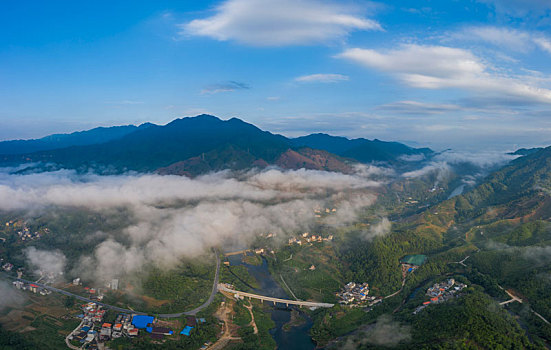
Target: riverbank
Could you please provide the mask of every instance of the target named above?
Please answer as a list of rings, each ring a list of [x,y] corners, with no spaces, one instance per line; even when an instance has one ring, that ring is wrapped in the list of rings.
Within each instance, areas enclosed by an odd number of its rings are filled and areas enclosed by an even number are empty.
[[[275,323],[275,327],[270,330],[270,334],[275,341],[279,349],[300,350],[311,350],[315,349],[315,345],[309,335],[310,330],[313,324],[312,320],[306,315],[301,315],[297,309],[284,307],[278,304],[272,307],[267,311],[270,315],[271,320]],[[262,257],[262,263],[259,265],[253,265],[244,263],[241,255],[228,257],[231,266],[241,266],[245,267],[250,275],[256,279],[258,286],[252,293],[285,299],[292,299],[276,281],[269,271],[266,259]],[[293,320],[293,312],[295,312],[295,316]]]

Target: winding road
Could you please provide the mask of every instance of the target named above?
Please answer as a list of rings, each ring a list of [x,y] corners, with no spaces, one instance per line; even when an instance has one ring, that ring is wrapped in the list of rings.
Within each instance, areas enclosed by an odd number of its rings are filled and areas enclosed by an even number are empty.
[[[5,276],[11,279],[23,282],[29,284],[34,284],[44,289],[61,294],[72,297],[85,302],[92,302],[105,308],[111,309],[120,312],[132,314],[146,314],[148,313],[123,308],[93,300],[55,287],[11,276],[4,273]],[[203,304],[196,308],[191,310],[178,313],[166,314],[160,314],[156,316],[159,318],[175,318],[184,315],[195,315],[200,311],[209,306],[212,302],[218,290],[217,288],[219,281],[220,260],[219,253],[215,250],[216,261],[217,265],[213,283],[213,287],[210,296]]]
[[[219,277],[220,265],[220,259],[219,254],[216,250],[215,254],[216,256],[216,270],[211,293],[208,299],[203,304],[196,308],[192,310],[178,313],[168,314],[159,314],[158,317],[163,318],[172,318],[179,317],[183,315],[195,315],[202,310],[207,307],[211,304],[218,290]]]

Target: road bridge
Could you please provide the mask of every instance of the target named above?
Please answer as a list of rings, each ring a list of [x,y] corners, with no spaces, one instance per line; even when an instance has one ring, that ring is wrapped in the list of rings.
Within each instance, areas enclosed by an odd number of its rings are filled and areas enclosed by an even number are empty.
[[[250,249],[246,249],[242,250],[236,251],[224,253],[225,258],[226,257],[236,255],[242,254],[244,255],[248,252],[252,252],[252,250]]]
[[[273,304],[279,303],[287,305],[296,305],[310,307],[319,307],[330,308],[334,306],[334,304],[326,303],[315,302],[296,300],[292,300],[276,298],[265,296],[239,291],[229,288],[224,284],[218,284],[218,290],[225,292],[230,293],[235,296],[252,298],[257,299],[262,301],[260,302],[267,301],[275,303]]]

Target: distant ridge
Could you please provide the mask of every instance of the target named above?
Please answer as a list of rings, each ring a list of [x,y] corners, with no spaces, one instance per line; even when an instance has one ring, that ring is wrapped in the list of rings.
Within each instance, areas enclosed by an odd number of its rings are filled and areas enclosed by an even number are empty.
[[[332,153],[366,163],[375,161],[394,162],[398,160],[402,156],[419,155],[425,157],[435,153],[428,148],[413,148],[398,142],[389,142],[377,140],[370,140],[362,138],[350,139],[343,137],[329,135],[321,133],[318,133],[292,139],[291,142],[296,146],[305,146],[313,148],[325,150]]]
[[[542,149],[541,147],[537,147],[535,148],[521,148],[513,152],[510,152],[507,154],[512,155],[518,155],[525,156],[536,152]]]
[[[152,172],[193,176],[223,169],[243,169],[273,165],[289,169],[303,168],[348,173],[352,168],[351,164],[357,162],[398,162],[403,155],[416,155],[429,156],[433,152],[428,149],[415,149],[400,143],[361,139],[350,139],[322,134],[315,134],[295,139],[291,139],[262,130],[237,118],[222,120],[214,116],[204,114],[194,117],[176,119],[166,125],[144,124],[139,127],[131,126],[100,128],[69,134],[53,135],[37,140],[0,142],[0,161],[4,164],[19,164],[27,162],[39,162],[59,167],[88,171],[92,170],[104,173],[119,173],[127,171]]]
[[[11,154],[20,154],[51,150],[73,146],[93,145],[106,142],[120,138],[141,128],[146,128],[154,124],[147,123],[139,126],[139,127],[132,125],[108,127],[98,127],[90,130],[75,132],[68,134],[54,134],[39,139],[23,140],[13,140],[0,142],[0,154],[4,155]]]

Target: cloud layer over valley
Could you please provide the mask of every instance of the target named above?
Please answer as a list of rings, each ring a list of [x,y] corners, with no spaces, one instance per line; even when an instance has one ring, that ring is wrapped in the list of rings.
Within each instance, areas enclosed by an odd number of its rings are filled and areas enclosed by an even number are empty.
[[[259,172],[253,171],[240,173],[220,172],[192,179],[178,176],[140,175],[103,176],[89,174],[81,175],[69,170],[21,175],[0,172],[0,197],[11,199],[0,201],[0,210],[33,213],[40,213],[52,208],[75,208],[94,212],[107,213],[123,208],[127,209],[130,224],[116,232],[103,232],[101,243],[82,256],[74,272],[91,279],[102,280],[135,272],[147,264],[165,267],[175,266],[182,257],[196,257],[221,244],[245,245],[261,233],[275,232],[281,240],[285,235],[313,229],[316,224],[340,225],[355,221],[359,209],[371,205],[376,198],[374,189],[381,183],[370,179],[378,173],[372,169],[353,175],[307,170],[282,171],[275,168]],[[41,270],[36,256],[47,253],[29,247],[25,252],[30,264]],[[313,209],[327,205],[338,208],[336,213],[317,219]],[[48,257],[55,257],[55,263],[47,264],[49,268],[61,269],[66,260],[56,252],[48,252]],[[94,269],[82,269],[78,266],[94,266]]]

